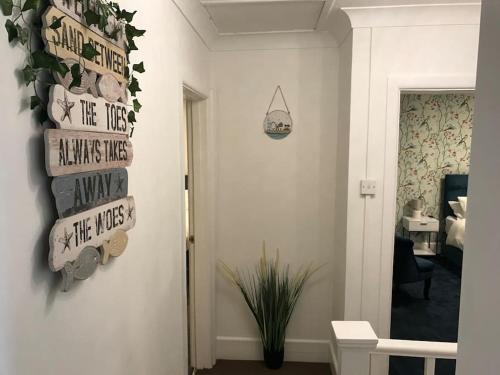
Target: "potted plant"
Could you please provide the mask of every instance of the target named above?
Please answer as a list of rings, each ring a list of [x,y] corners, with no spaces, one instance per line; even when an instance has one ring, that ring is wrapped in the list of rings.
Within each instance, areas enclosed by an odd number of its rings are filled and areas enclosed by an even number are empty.
[[[243,272],[237,269],[233,270],[220,260],[222,269],[231,282],[240,290],[257,323],[263,347],[264,359],[266,366],[271,369],[279,369],[283,364],[286,330],[297,302],[303,290],[305,284],[318,269],[311,266],[301,267],[296,273],[291,273],[288,265],[282,266],[279,261],[279,250],[277,250],[275,259],[268,259],[266,253],[264,244],[263,253],[259,262],[255,267],[254,272],[247,271]]]

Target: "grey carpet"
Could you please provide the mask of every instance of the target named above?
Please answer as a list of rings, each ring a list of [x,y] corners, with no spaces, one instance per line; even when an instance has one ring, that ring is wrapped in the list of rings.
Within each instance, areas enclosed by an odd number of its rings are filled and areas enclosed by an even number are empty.
[[[315,363],[286,362],[282,368],[278,370],[271,370],[266,368],[263,362],[251,361],[233,361],[219,360],[214,368],[210,370],[203,370],[195,372],[198,375],[331,375],[329,364]]]

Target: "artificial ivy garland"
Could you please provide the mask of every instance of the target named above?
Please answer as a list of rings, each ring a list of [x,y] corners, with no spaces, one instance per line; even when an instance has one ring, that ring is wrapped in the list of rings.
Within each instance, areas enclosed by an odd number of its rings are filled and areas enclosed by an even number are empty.
[[[81,67],[85,68],[85,60],[91,60],[100,54],[91,43],[83,44],[78,64],[71,65],[71,69],[59,59],[45,52],[42,41],[41,33],[42,25],[41,16],[49,5],[49,0],[0,0],[0,7],[4,15],[10,17],[5,24],[9,43],[19,43],[27,49],[27,64],[22,70],[22,76],[26,86],[33,85],[34,94],[30,99],[30,109],[37,110],[39,122],[43,125],[49,118],[47,111],[47,103],[39,89],[54,84],[53,74],[58,73],[63,76],[71,73],[72,81],[70,87],[81,85],[82,71]],[[117,40],[120,33],[124,33],[127,43],[126,50],[127,62],[132,51],[138,49],[133,38],[144,36],[145,30],[138,29],[131,24],[136,12],[130,12],[120,8],[119,4],[106,0],[80,0],[86,4],[84,18],[87,26],[95,25],[109,38]],[[142,106],[137,97],[137,92],[141,91],[136,73],[145,73],[144,64],[141,62],[132,66],[132,74],[127,66],[125,75],[128,80],[128,90],[134,98],[128,116],[128,121],[132,125],[130,134],[132,137],[136,115]],[[49,27],[54,30],[60,29],[64,16],[53,21]],[[114,16],[117,21],[110,30],[108,22],[108,16]]]

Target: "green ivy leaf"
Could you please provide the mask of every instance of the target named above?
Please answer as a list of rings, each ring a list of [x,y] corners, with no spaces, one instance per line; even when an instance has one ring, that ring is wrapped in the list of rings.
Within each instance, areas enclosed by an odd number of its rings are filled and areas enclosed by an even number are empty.
[[[135,112],[139,113],[141,108],[142,108],[142,106],[138,100],[136,99],[134,99],[133,102],[133,107]]]
[[[73,64],[71,68],[72,81],[70,84],[69,89],[71,90],[72,87],[79,87],[81,84],[82,75],[80,67],[80,64]]]
[[[133,70],[139,73],[144,73],[145,71],[144,67],[144,63],[142,62],[138,64],[134,64],[133,66]]]
[[[125,32],[126,36],[129,41],[133,39],[135,37],[140,37],[144,35],[146,31],[138,29],[133,26],[129,24],[126,24],[125,27]]]
[[[121,29],[121,27],[120,26],[116,26],[111,33],[108,33],[108,36],[116,41],[118,40],[118,34],[120,33]]]
[[[66,64],[60,63],[57,58],[49,54],[42,50],[37,50],[31,54],[33,65],[31,66],[35,69],[49,69],[52,71],[59,72],[64,77],[69,70]]]
[[[65,16],[61,16],[60,18],[56,18],[49,27],[50,27],[50,29],[56,30],[61,27],[62,27],[62,22],[61,22],[64,17],[65,19]]]
[[[26,0],[23,7],[22,8],[22,12],[30,10],[37,10],[41,7],[42,3],[42,0]]]
[[[12,15],[13,5],[13,0],[0,0],[0,7],[4,16],[8,16]]]
[[[130,111],[128,114],[128,122],[132,124],[136,122],[135,112],[134,111]]]
[[[30,109],[32,110],[34,109],[41,104],[41,100],[38,96],[34,95],[36,96],[31,96],[30,101]]]
[[[21,44],[24,45],[28,42],[28,39],[30,31],[27,27],[21,27],[20,25],[16,25],[18,33],[18,39]]]
[[[130,83],[128,87],[129,91],[130,91],[131,95],[135,97],[137,92],[138,92],[142,91],[139,86],[139,83],[137,79],[136,78],[132,76],[131,82]]]
[[[98,14],[92,10],[88,9],[90,10],[85,11],[84,14],[85,20],[87,25],[90,26],[95,25],[99,25],[100,19],[100,18],[99,14]]]
[[[103,31],[104,31],[108,23],[107,18],[106,16],[102,15],[101,15],[99,19],[99,21],[98,28]]]
[[[127,10],[123,10],[117,14],[117,18],[122,19],[129,23],[132,22],[134,16],[137,12],[138,11],[131,12],[125,11]]]
[[[81,56],[86,59],[88,60],[92,60],[92,59],[100,54],[91,43],[84,43],[83,46]]]
[[[47,111],[45,108],[41,108],[38,114],[38,120],[41,126],[42,125],[49,119]]]
[[[22,71],[24,81],[27,87],[30,83],[35,81],[36,79],[37,75],[36,71],[29,65],[26,65],[24,69]]]
[[[9,19],[8,18],[5,24],[5,27],[7,31],[8,35],[8,39],[9,43],[10,43],[18,38],[18,37],[19,36],[18,29],[14,23]]]
[[[128,44],[127,49],[127,53],[130,53],[130,51],[137,50],[138,50],[138,49],[134,41],[132,40],[134,39],[130,39],[128,40],[127,41]]]

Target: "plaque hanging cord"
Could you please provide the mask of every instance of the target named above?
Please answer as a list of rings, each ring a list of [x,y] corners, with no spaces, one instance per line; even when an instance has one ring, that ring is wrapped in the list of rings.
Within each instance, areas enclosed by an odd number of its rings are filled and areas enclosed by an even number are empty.
[[[278,85],[275,91],[266,113],[266,115],[269,115],[269,112],[273,103],[275,99],[275,97],[278,91],[278,89],[280,93],[286,108],[288,114],[290,114],[290,112],[288,106],[281,88],[280,85]]]

